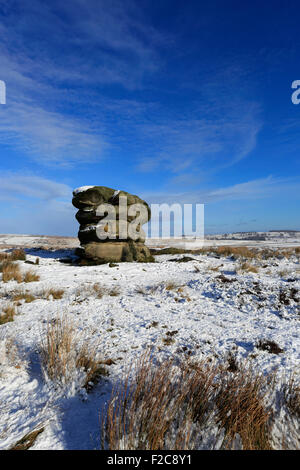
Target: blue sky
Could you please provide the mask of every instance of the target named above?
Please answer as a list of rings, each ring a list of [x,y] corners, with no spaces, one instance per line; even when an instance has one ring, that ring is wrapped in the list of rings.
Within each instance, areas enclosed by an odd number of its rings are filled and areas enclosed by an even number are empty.
[[[205,229],[206,233],[277,229],[300,229],[299,205],[300,183],[300,106],[292,103],[292,82],[300,78],[299,2],[272,0],[274,2],[217,0],[204,1],[162,0],[67,0],[63,2],[55,0],[0,0],[0,79],[6,82],[6,105],[0,105],[0,150],[1,162],[0,185],[0,233],[22,233],[76,236],[78,226],[71,203],[72,189],[84,185],[103,185],[139,194],[151,203],[205,203]]]

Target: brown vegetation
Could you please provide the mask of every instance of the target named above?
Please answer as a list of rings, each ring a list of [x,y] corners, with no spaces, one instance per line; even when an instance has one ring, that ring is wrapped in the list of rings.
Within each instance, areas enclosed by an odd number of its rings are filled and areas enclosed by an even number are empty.
[[[0,266],[0,272],[2,272],[2,281],[4,282],[8,282],[12,280],[16,280],[19,283],[23,282],[27,283],[30,282],[37,281],[41,278],[32,271],[27,271],[23,276],[20,269],[20,268],[18,264],[8,259],[3,261]]]
[[[243,272],[247,272],[258,273],[258,268],[250,263],[244,262],[240,264],[238,268],[238,271]]]
[[[256,347],[256,348],[267,352],[271,354],[279,354],[285,351],[281,348],[279,346],[276,342],[269,340],[263,340],[261,339],[257,342]]]
[[[41,428],[33,431],[29,433],[28,433],[18,441],[15,445],[10,448],[10,450],[27,450],[32,447],[36,440],[39,435],[40,434],[44,431],[44,427]]]
[[[112,297],[120,295],[120,289],[117,287],[116,286],[108,288],[108,287],[101,286],[97,283],[93,285],[93,290],[97,297],[97,298],[101,298],[105,295],[112,296]]]
[[[33,295],[27,292],[19,292],[14,294],[12,300],[16,302],[20,301],[21,300],[25,300],[25,303],[30,303],[35,300],[36,300],[36,297]]]
[[[1,268],[2,274],[2,281],[4,282],[8,282],[11,280],[15,280],[19,283],[21,283],[23,279],[20,269],[18,265],[10,261],[4,261],[2,264]]]
[[[61,299],[63,296],[65,291],[62,289],[56,289],[52,288],[48,290],[47,290],[45,294],[46,299],[49,300],[52,296],[52,299],[57,300]]]
[[[23,282],[27,283],[31,282],[35,282],[40,280],[40,277],[37,275],[36,275],[34,271],[30,270],[25,273],[23,280]]]
[[[271,249],[265,248],[261,249],[255,248],[250,248],[246,246],[225,246],[211,247],[207,247],[194,250],[169,247],[170,248],[156,249],[151,249],[151,253],[156,256],[161,255],[189,254],[198,255],[196,254],[205,255],[212,254],[223,257],[228,257],[230,256],[236,259],[256,259],[260,260],[272,258],[283,258],[281,257],[289,258],[294,255],[300,256],[300,247],[285,249]]]
[[[232,372],[227,367],[222,367],[206,361],[196,363],[184,362],[176,366],[174,362],[167,360],[155,366],[146,355],[138,365],[132,380],[129,373],[123,383],[114,389],[108,405],[107,413],[102,423],[101,435],[102,447],[112,450],[164,450],[176,450],[200,448],[205,427],[209,424],[219,427],[219,434],[214,437],[217,443],[222,428],[224,435],[221,446],[224,450],[234,448],[237,435],[241,441],[243,449],[270,449],[271,411],[265,406],[264,397],[269,385],[263,376],[247,367],[239,365],[238,369]]]
[[[300,417],[300,387],[299,378],[296,374],[292,374],[292,375],[288,381],[284,388],[284,396],[285,402],[291,414],[297,418],[299,421]]]
[[[15,311],[15,307],[11,305],[8,305],[2,309],[2,313],[0,315],[0,325],[2,325],[8,322],[12,322],[14,319]]]
[[[75,327],[68,318],[65,317],[57,319],[49,324],[47,330],[45,337],[42,339],[41,348],[42,365],[48,377],[57,384],[64,384],[74,380],[74,376],[76,375],[76,371],[83,370],[85,376],[82,386],[89,390],[99,380],[100,376],[107,374],[106,370],[99,359],[96,348],[87,343],[81,344],[80,337],[76,334]]]
[[[26,255],[25,251],[21,248],[22,249],[15,249],[10,252],[11,253],[4,252],[0,252],[0,261],[9,261],[26,260]]]

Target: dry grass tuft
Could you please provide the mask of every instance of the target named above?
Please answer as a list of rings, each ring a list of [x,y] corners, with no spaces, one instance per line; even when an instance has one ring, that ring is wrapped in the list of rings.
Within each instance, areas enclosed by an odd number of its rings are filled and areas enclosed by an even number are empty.
[[[15,302],[17,302],[21,300],[25,300],[25,303],[30,303],[37,299],[36,298],[35,296],[27,292],[19,292],[14,295],[13,296],[12,300]]]
[[[214,250],[216,254],[217,254],[221,256],[234,256],[235,258],[239,258],[252,259],[257,257],[257,250],[248,248],[243,246],[241,247],[220,246],[219,246]]]
[[[106,361],[100,361],[96,359],[97,355],[95,349],[91,349],[89,345],[84,345],[78,350],[78,354],[76,360],[76,367],[84,370],[86,375],[84,385],[83,385],[86,390],[89,391],[97,384],[102,376],[107,376],[108,372],[103,364],[107,364],[110,365],[110,363]]]
[[[177,290],[183,287],[179,284],[175,282],[171,281],[170,281],[165,284],[165,290],[169,291],[173,290]]]
[[[22,249],[14,249],[13,251],[9,253],[5,252],[0,252],[0,261],[9,261],[26,260],[26,254],[24,250]]]
[[[184,362],[176,366],[170,359],[154,366],[148,356],[144,356],[137,367],[132,380],[128,373],[123,383],[114,389],[108,405],[107,412],[102,422],[101,435],[102,447],[111,450],[189,450],[201,447],[203,439],[209,432],[209,425],[214,429],[210,448],[214,448],[221,439],[218,448],[229,449],[234,448],[238,436],[244,449],[271,449],[269,441],[271,414],[264,404],[264,398],[267,381],[263,377],[247,368],[240,365],[235,373],[228,371],[228,363],[222,367],[206,361],[196,363]]]
[[[4,282],[8,282],[12,280],[16,280],[18,283],[25,282],[25,283],[37,281],[41,278],[32,271],[27,271],[23,276],[21,272],[19,265],[9,260],[6,260],[1,263],[0,268],[0,272],[2,272],[2,281]]]
[[[35,442],[38,436],[44,431],[44,427],[38,429],[26,434],[26,435],[17,442],[14,446],[9,449],[11,450],[27,450],[31,448]]]
[[[175,373],[171,366],[171,362],[166,363],[162,366],[153,367],[144,356],[131,383],[128,375],[123,386],[114,389],[108,405],[106,417],[102,423],[102,447],[117,450],[153,450],[165,448],[165,441],[171,438],[169,421],[175,420],[175,415],[181,406],[182,398],[175,390],[173,383],[175,379]],[[176,442],[168,448],[186,448],[185,436],[180,437],[179,433],[174,439]]]
[[[299,421],[300,417],[300,383],[299,378],[300,377],[295,374],[293,374],[287,383],[284,388],[284,399],[287,406],[291,414],[297,418]]]
[[[26,259],[26,254],[24,250],[25,249],[19,248],[13,250],[10,255],[10,259],[13,261],[21,260],[25,261]]]
[[[271,340],[263,340],[261,339],[257,342],[256,347],[256,348],[267,352],[271,354],[279,354],[284,352],[284,350],[275,342]]]
[[[23,281],[26,283],[39,281],[40,279],[40,277],[33,272],[35,271],[29,270],[31,271],[27,271],[24,276]]]
[[[137,294],[146,295],[147,293],[146,289],[140,286],[139,286],[135,288],[135,293]]]
[[[93,291],[96,295],[97,298],[101,298],[106,295],[114,297],[120,295],[120,289],[117,287],[108,288],[103,286],[101,286],[97,283],[93,285]]]
[[[58,319],[48,325],[46,336],[42,341],[41,356],[42,354],[42,363],[46,371],[49,378],[54,381],[62,382],[66,379],[69,379],[68,374],[73,350],[72,349],[74,333],[74,327],[64,318],[62,319]]]
[[[167,346],[168,346],[175,343],[175,342],[174,338],[173,338],[169,336],[165,336],[167,337],[163,337],[162,340],[163,344]]]
[[[102,366],[102,361],[99,360],[96,348],[91,346],[85,342],[81,345],[80,337],[75,331],[74,325],[65,316],[49,324],[46,335],[42,340],[41,347],[41,351],[42,365],[47,377],[52,381],[61,385],[71,382],[81,373],[79,380],[81,386],[89,390],[99,381],[100,376],[107,375],[106,369]]]
[[[61,299],[63,296],[65,291],[62,289],[56,289],[52,288],[48,290],[47,290],[45,294],[46,299],[49,300],[50,297],[52,297],[52,299],[57,300]]]
[[[221,267],[217,266],[210,266],[207,268],[211,271],[215,272],[219,271],[219,268]]]
[[[1,268],[2,274],[2,281],[4,282],[8,282],[12,280],[16,280],[19,283],[23,282],[22,281],[22,275],[20,271],[20,269],[18,265],[9,261],[4,261],[2,264]]]
[[[8,260],[9,260],[9,254],[5,252],[0,252],[0,261],[2,262]]]
[[[23,357],[22,359],[18,345],[14,338],[8,337],[4,339],[0,339],[0,378],[1,376],[1,366],[6,366],[13,367],[19,370],[23,366],[27,365]]]
[[[107,289],[107,295],[114,297],[120,295],[120,289],[118,287],[115,287]]]
[[[217,396],[216,401],[218,408],[218,417],[220,424],[226,431],[226,436],[224,444],[225,448],[232,448],[235,437],[239,435],[243,445],[243,449],[252,450],[264,450],[271,449],[270,438],[270,429],[271,411],[266,408],[263,398],[264,398],[266,386],[266,380],[263,376],[256,373],[249,369],[243,368],[234,374],[222,374],[220,389]]]
[[[243,272],[247,272],[258,273],[258,268],[246,262],[242,263],[241,263],[238,268],[238,271]]]
[[[15,311],[15,307],[11,305],[8,305],[2,309],[2,313],[0,315],[0,325],[2,325],[6,323],[11,322],[14,320]]]

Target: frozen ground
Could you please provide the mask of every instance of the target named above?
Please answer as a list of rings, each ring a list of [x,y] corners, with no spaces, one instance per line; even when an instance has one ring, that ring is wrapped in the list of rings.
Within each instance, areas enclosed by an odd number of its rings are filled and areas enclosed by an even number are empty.
[[[50,251],[33,248],[27,248],[27,260],[40,259],[39,265],[31,266],[19,260],[22,271],[32,268],[40,277],[40,281],[18,285],[16,281],[0,282],[0,310],[8,304],[13,291],[28,291],[38,298],[30,303],[20,302],[14,321],[0,326],[0,448],[8,449],[27,433],[42,426],[44,430],[34,443],[32,449],[99,449],[99,432],[101,411],[108,398],[113,385],[130,365],[150,346],[158,357],[190,355],[195,358],[213,357],[221,361],[230,351],[239,358],[249,358],[258,369],[266,373],[278,369],[278,381],[299,368],[300,349],[299,326],[300,314],[299,305],[300,270],[299,257],[255,261],[259,273],[237,272],[238,261],[213,255],[190,255],[194,260],[182,263],[171,261],[185,255],[164,255],[156,257],[156,263],[120,263],[117,267],[101,266],[76,266],[60,263],[59,258],[71,255],[69,250]],[[114,364],[107,367],[110,375],[104,379],[88,394],[76,388],[76,383],[58,391],[45,379],[40,364],[39,349],[48,321],[63,315],[70,317],[86,340],[96,344],[104,359],[113,359]],[[96,282],[101,286],[119,288],[120,294],[114,297],[105,295],[99,300],[90,289]],[[284,351],[279,354],[272,354],[255,348],[259,339],[275,341]],[[41,300],[42,292],[50,288],[62,289],[66,292],[61,300]],[[13,359],[6,356],[4,343],[11,340],[17,344],[19,351]],[[10,246],[17,244],[27,246],[19,235],[16,240],[3,235],[1,243]],[[163,342],[168,332],[174,332],[174,343],[168,345]],[[168,283],[175,283],[178,288],[166,289]]]

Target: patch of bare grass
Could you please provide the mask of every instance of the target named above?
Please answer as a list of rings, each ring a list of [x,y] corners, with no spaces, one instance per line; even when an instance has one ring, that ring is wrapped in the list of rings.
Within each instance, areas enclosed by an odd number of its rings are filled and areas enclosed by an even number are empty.
[[[160,322],[156,321],[153,320],[150,324],[150,325],[145,328],[149,329],[153,327],[154,328],[158,327],[159,323]]]
[[[12,305],[8,305],[2,309],[2,313],[0,315],[0,325],[2,325],[6,323],[11,322],[15,319],[14,318],[15,312],[16,314],[15,307]]]
[[[43,427],[28,433],[23,437],[15,444],[9,449],[12,450],[22,450],[22,451],[30,449],[34,444],[38,436],[44,431],[44,427]]]
[[[75,380],[88,391],[98,382],[100,377],[108,374],[98,356],[97,348],[83,340],[75,329],[74,325],[67,317],[57,319],[49,324],[45,335],[42,339],[41,346],[41,356],[43,369],[47,377],[52,381],[60,385],[64,385]]]
[[[19,283],[26,282],[24,283],[32,282],[40,280],[39,276],[35,274],[32,270],[28,271],[24,274],[22,274],[19,266],[17,263],[13,262],[8,259],[8,260],[3,261],[0,266],[0,272],[2,272],[2,281],[4,282],[8,282],[12,280],[16,280]]]
[[[269,340],[265,340],[261,339],[257,342],[256,347],[256,348],[269,353],[272,354],[279,354],[284,352],[284,351],[275,341]]]
[[[284,388],[284,399],[287,406],[291,414],[297,418],[298,419],[300,419],[300,384],[299,375],[293,374],[292,374]]]
[[[15,249],[10,252],[11,253],[4,252],[0,252],[0,261],[9,261],[26,260],[26,255],[25,251],[21,248],[19,249]]]
[[[8,337],[0,340],[0,377],[1,375],[1,366],[7,367],[13,367],[19,370],[22,366],[26,367],[26,363],[21,357],[18,345],[13,337]]]
[[[78,350],[78,354],[76,360],[76,367],[84,370],[86,375],[84,383],[84,388],[89,391],[98,383],[101,377],[108,375],[108,372],[104,365],[105,364],[109,365],[114,362],[102,361],[96,359],[97,355],[95,349],[88,345],[84,345]]]
[[[0,252],[0,262],[2,262],[8,260],[9,260],[9,254],[5,252]]]
[[[12,251],[10,255],[10,259],[13,261],[21,260],[25,261],[26,259],[26,254],[23,248],[17,248]]]
[[[27,292],[18,292],[13,295],[12,299],[14,302],[18,302],[22,300],[26,301],[24,302],[26,303],[30,303],[37,299],[36,298],[34,295]]]
[[[52,289],[48,289],[45,293],[45,297],[48,301],[51,297],[54,300],[60,300],[63,296],[65,291],[63,289],[59,289],[51,288]]]
[[[229,449],[235,448],[237,436],[243,449],[271,449],[270,439],[271,413],[265,404],[264,399],[268,386],[266,378],[241,365],[235,372],[228,371],[228,364],[222,367],[207,361],[195,362],[185,362],[175,365],[174,361],[168,360],[156,365],[145,355],[141,360],[132,378],[128,373],[123,382],[114,389],[108,404],[107,413],[102,422],[101,435],[102,447],[111,450],[189,450],[207,445],[210,449],[217,448]]]
[[[218,272],[219,270],[219,266],[210,266],[209,265],[208,270],[215,272]]]
[[[172,281],[168,281],[168,282],[164,284],[165,290],[170,291],[177,290],[181,288],[182,286],[176,282]]]
[[[2,274],[2,281],[4,282],[8,282],[12,280],[16,280],[19,283],[21,283],[23,279],[22,276],[20,269],[18,265],[10,261],[4,261],[2,264],[1,268]]]
[[[239,265],[238,270],[240,272],[245,272],[258,273],[258,268],[250,263],[244,262]]]
[[[267,388],[266,380],[262,375],[255,373],[250,369],[244,367],[234,374],[222,374],[220,388],[217,395],[216,401],[218,408],[218,418],[221,425],[226,431],[225,448],[231,448],[236,436],[239,435],[242,441],[243,449],[252,450],[266,450],[271,449],[270,438],[270,430],[271,410],[266,408],[264,402],[264,398]]]
[[[106,295],[114,297],[120,295],[120,291],[119,287],[113,286],[115,287],[109,287],[101,286],[97,283],[93,285],[92,289],[97,298],[101,298]]]
[[[23,282],[27,283],[32,282],[36,282],[40,280],[40,278],[34,271],[30,270],[26,272],[23,278]]]
[[[151,255],[167,255],[184,254],[188,254],[192,252],[192,250],[185,249],[172,247],[166,247],[168,248],[156,249],[150,249]]]
[[[175,343],[175,342],[174,338],[167,336],[162,338],[162,343],[166,346],[170,346],[170,345]]]
[[[137,294],[146,295],[147,293],[146,289],[140,286],[139,286],[135,288],[135,293]]]
[[[238,259],[239,258],[251,259],[255,258],[259,255],[258,254],[257,250],[253,249],[249,249],[249,248],[244,246],[238,247],[224,246],[220,246],[216,248],[215,247],[214,252],[217,254],[221,256],[230,257],[228,256],[233,256]]]

